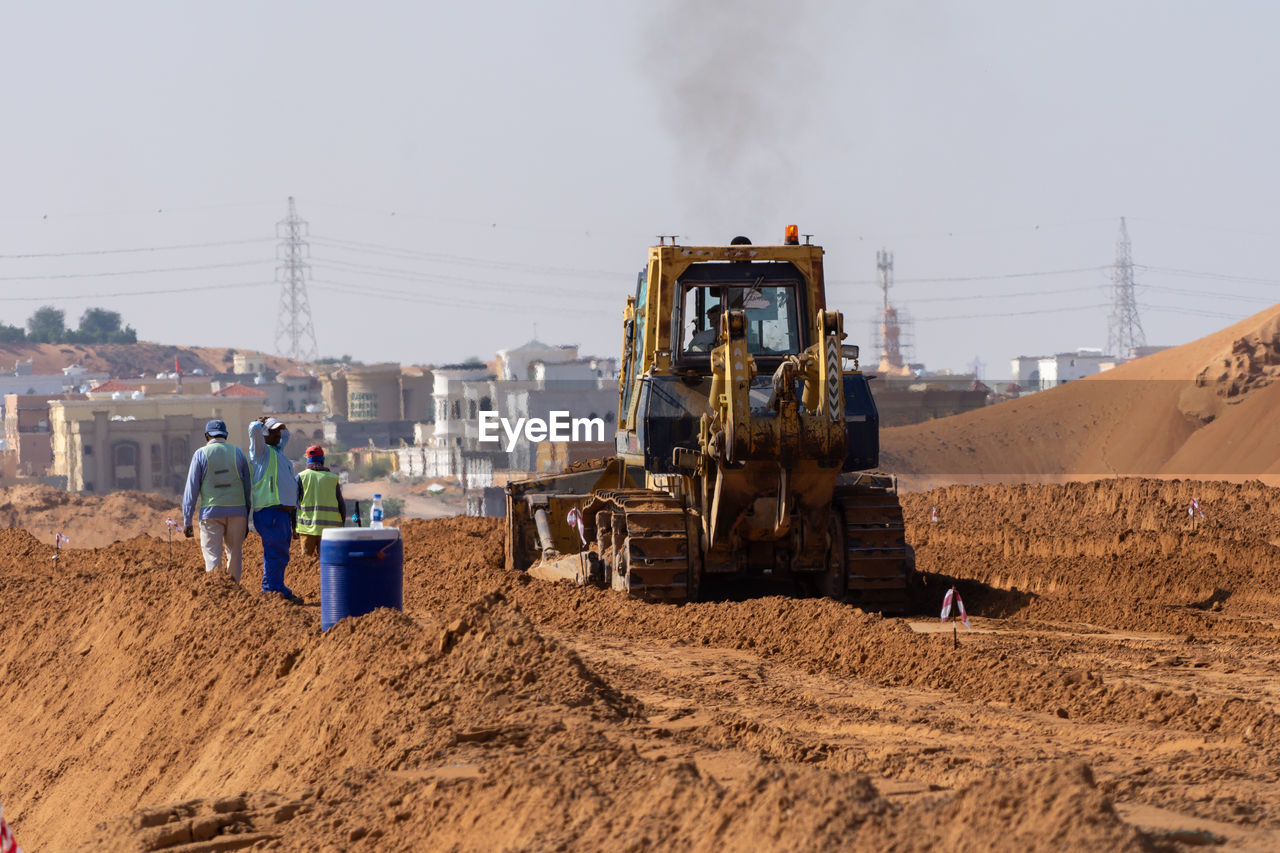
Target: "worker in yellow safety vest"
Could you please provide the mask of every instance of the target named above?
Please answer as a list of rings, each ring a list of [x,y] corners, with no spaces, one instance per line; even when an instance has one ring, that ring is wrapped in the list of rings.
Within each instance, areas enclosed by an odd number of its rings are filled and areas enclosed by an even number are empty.
[[[303,544],[303,556],[317,557],[324,527],[343,527],[346,512],[338,475],[330,471],[325,465],[324,449],[318,445],[313,445],[306,450],[306,468],[297,476],[297,490],[299,501],[296,522],[296,531],[301,537]]]

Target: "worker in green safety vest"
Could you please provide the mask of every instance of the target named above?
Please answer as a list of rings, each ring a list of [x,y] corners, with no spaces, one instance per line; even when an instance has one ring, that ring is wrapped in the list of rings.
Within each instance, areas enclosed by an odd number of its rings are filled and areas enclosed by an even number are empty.
[[[227,442],[228,431],[226,423],[218,418],[206,423],[204,435],[206,444],[194,452],[190,465],[182,503],[185,536],[191,538],[194,534],[194,525],[198,522],[206,572],[212,572],[219,567],[225,550],[228,571],[238,584],[242,578],[242,547],[248,530],[248,515],[251,504],[251,473],[243,451]]]
[[[296,605],[304,601],[286,586],[284,578],[289,558],[297,503],[296,480],[291,461],[284,453],[290,435],[286,425],[273,417],[263,416],[249,425],[250,444],[248,458],[253,474],[252,498],[253,504],[252,520],[255,529],[262,541],[264,566],[262,592],[277,594]]]
[[[306,450],[306,468],[297,476],[297,490],[299,501],[296,522],[296,531],[303,541],[303,555],[307,557],[317,557],[324,527],[342,527],[346,514],[338,476],[325,466],[324,448],[315,444]]]

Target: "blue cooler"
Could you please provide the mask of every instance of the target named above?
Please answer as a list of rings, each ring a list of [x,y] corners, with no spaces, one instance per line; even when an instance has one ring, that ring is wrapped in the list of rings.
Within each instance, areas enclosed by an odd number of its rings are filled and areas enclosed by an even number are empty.
[[[345,617],[362,615],[380,607],[403,609],[403,544],[398,528],[335,528],[323,529],[320,551],[321,607],[321,628],[326,631]]]

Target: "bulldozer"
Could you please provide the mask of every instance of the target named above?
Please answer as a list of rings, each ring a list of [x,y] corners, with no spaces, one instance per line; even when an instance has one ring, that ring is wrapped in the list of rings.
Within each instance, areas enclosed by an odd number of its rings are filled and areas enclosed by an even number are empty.
[[[873,611],[906,611],[915,573],[894,477],[877,473],[880,423],[867,376],[858,368],[859,347],[847,343],[842,314],[827,305],[823,269],[824,249],[788,225],[781,244],[757,245],[741,236],[724,245],[680,245],[674,237],[660,238],[624,307],[615,456],[581,463],[563,472],[510,482],[506,488],[506,566],[539,577],[603,585],[646,600],[678,602],[735,596],[760,585],[789,594],[827,595]]]

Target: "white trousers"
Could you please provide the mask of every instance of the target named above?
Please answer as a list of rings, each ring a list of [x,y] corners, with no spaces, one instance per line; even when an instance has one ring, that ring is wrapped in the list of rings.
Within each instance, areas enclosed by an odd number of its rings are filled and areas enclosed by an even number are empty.
[[[239,584],[242,573],[242,547],[248,531],[248,520],[246,516],[232,516],[210,519],[200,519],[199,524],[201,546],[205,562],[206,572],[211,572],[218,568],[224,548],[227,558],[227,567],[234,580]]]

